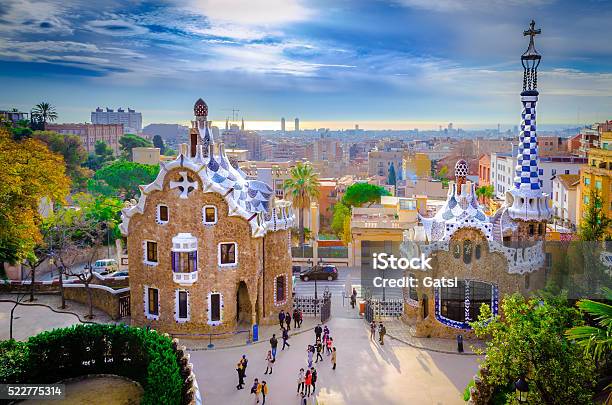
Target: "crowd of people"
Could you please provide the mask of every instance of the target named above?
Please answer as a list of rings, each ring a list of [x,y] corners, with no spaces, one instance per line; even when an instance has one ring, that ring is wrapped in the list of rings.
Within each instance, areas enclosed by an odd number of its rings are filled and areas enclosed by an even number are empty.
[[[333,338],[327,325],[318,324],[314,329],[314,343],[307,346],[307,360],[305,365],[298,370],[297,393],[300,399],[300,403],[306,404],[308,398],[315,395],[317,385],[318,375],[314,364],[324,362],[324,358],[329,358],[332,370],[336,370],[337,353]],[[288,342],[292,319],[294,328],[300,328],[302,323],[302,312],[296,309],[291,313],[281,311],[278,316],[283,344],[281,351],[291,346]],[[265,405],[269,390],[268,382],[255,377],[249,393],[255,396],[255,400],[257,404]],[[270,348],[267,352],[265,358],[266,367],[264,375],[271,375],[277,358],[278,340],[275,332],[269,340]],[[248,367],[248,360],[246,355],[242,355],[236,367],[238,378],[237,390],[244,389],[245,385],[246,372]]]
[[[318,376],[316,368],[313,366],[313,358],[316,352],[316,357],[314,363],[323,362],[324,360],[323,353],[326,352],[326,357],[330,357],[330,362],[333,370],[336,370],[337,353],[333,338],[327,325],[322,327],[319,323],[314,329],[315,339],[314,344],[309,344],[306,351],[307,355],[307,366],[299,369],[297,383],[297,395],[301,396],[304,405],[308,397],[315,394]]]

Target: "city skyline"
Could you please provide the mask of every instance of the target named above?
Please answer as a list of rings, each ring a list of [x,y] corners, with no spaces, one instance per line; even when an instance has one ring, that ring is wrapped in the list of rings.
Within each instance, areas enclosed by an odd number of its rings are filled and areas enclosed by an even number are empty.
[[[3,81],[0,107],[27,110],[44,99],[57,107],[62,122],[85,122],[96,106],[128,105],[143,113],[143,123],[188,123],[185,113],[193,98],[205,97],[210,106],[211,120],[224,121],[236,107],[247,122],[274,122],[280,129],[280,119],[299,117],[303,128],[309,128],[309,122],[326,122],[320,127],[339,128],[389,129],[435,128],[449,122],[467,126],[515,125],[519,104],[520,61],[514,56],[524,51],[525,43],[519,34],[533,17],[544,30],[537,47],[545,56],[540,73],[540,87],[546,90],[539,109],[541,125],[575,125],[604,120],[612,107],[612,46],[605,38],[612,36],[612,29],[607,23],[612,15],[612,7],[600,1],[575,2],[539,0],[524,2],[438,1],[401,0],[386,2],[259,1],[137,2],[127,10],[116,1],[98,5],[75,1],[65,4],[53,1],[12,0],[0,14],[0,75]],[[407,123],[405,127],[394,127],[396,122]]]

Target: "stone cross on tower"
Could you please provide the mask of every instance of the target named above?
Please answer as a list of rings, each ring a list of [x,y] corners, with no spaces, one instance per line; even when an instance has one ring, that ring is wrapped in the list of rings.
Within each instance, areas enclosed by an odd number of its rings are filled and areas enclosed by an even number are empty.
[[[195,181],[190,181],[189,176],[188,178],[187,172],[179,172],[181,179],[179,182],[173,181],[170,182],[170,189],[178,188],[181,193],[180,193],[179,197],[183,199],[187,199],[190,192],[198,188],[198,183]]]
[[[524,36],[530,36],[530,47],[535,44],[534,43],[534,39],[535,35],[541,34],[541,29],[535,29],[535,22],[533,19],[530,24],[530,28],[529,29],[524,31]]]

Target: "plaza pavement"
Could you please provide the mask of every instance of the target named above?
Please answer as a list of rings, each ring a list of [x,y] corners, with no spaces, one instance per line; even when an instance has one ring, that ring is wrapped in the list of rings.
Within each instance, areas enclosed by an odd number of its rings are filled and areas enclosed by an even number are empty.
[[[477,371],[479,357],[435,352],[418,349],[392,339],[385,339],[385,346],[369,340],[369,327],[351,309],[343,308],[335,303],[332,318],[328,323],[337,350],[338,365],[335,371],[331,370],[331,364],[328,356],[324,353],[324,361],[314,364],[318,372],[316,399],[319,405],[345,405],[464,404],[462,397],[463,389]],[[204,403],[230,405],[255,404],[255,397],[249,393],[254,377],[267,381],[270,393],[265,404],[274,405],[284,405],[299,404],[299,398],[296,394],[298,370],[307,364],[306,345],[315,341],[313,331],[293,336],[289,341],[291,347],[281,351],[282,339],[279,343],[277,358],[272,375],[263,375],[266,365],[265,358],[270,344],[260,344],[233,348],[190,352]],[[237,381],[236,364],[244,353],[249,360],[244,390],[236,390]]]
[[[85,316],[88,312],[88,306],[67,299],[65,310],[59,310],[60,296],[53,294],[37,294],[36,299],[32,304],[27,296],[14,311],[13,335],[16,340],[26,340],[30,337],[44,331],[74,325],[86,320]],[[17,294],[0,294],[0,340],[9,339],[10,312],[14,305],[11,301],[17,300]],[[109,316],[94,307],[94,323],[115,323]],[[125,321],[129,323],[129,318]]]

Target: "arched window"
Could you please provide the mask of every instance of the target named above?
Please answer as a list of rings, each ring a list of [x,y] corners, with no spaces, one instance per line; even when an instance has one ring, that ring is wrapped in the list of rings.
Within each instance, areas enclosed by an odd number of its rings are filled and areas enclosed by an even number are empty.
[[[475,248],[475,256],[476,260],[479,260],[481,257],[481,246],[479,243]]]
[[[534,225],[535,224],[531,223],[529,225],[529,236],[533,236],[534,234]]]
[[[453,247],[453,256],[455,259],[459,259],[461,256],[461,244],[459,243],[455,243]]]
[[[469,322],[477,320],[480,313],[480,309],[483,304],[488,304],[495,316],[497,313],[497,301],[496,288],[491,284],[477,281],[459,280],[456,287],[442,287],[436,290],[436,319],[446,325],[462,329],[471,329]]]
[[[416,276],[413,274],[409,274],[409,275],[411,282],[408,289],[409,293],[409,297],[411,300],[418,301],[418,296],[417,292],[416,287],[413,287],[412,284],[416,285],[417,281]]]
[[[464,240],[463,243],[463,260],[465,264],[467,264],[471,263],[472,257],[472,241],[470,240]]]

